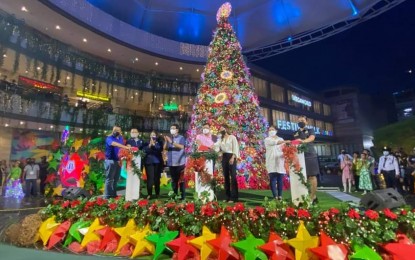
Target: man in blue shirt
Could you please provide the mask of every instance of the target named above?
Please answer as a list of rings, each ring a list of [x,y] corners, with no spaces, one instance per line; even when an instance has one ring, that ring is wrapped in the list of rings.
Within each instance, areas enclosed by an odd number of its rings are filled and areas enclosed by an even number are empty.
[[[115,198],[117,195],[116,189],[119,178],[120,177],[121,169],[119,162],[118,153],[120,148],[129,150],[132,148],[127,146],[123,145],[124,141],[121,135],[121,128],[117,126],[114,126],[111,135],[107,136],[106,140],[105,149],[105,156],[106,158],[104,163],[105,167],[105,173],[106,177],[105,181],[104,198]]]
[[[181,199],[184,200],[185,196],[185,185],[183,177],[184,173],[185,165],[185,153],[184,149],[185,145],[185,138],[181,135],[179,135],[179,128],[178,124],[172,124],[170,130],[171,137],[166,135],[165,138],[164,149],[168,151],[168,156],[167,165],[169,169],[172,180],[172,187],[175,194],[178,194],[178,188],[180,185],[181,195]]]

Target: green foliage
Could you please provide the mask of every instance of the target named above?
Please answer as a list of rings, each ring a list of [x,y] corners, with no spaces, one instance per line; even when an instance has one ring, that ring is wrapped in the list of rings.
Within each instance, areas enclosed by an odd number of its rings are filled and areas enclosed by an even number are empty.
[[[376,149],[376,151],[380,153],[383,146],[389,146],[396,150],[402,147],[408,154],[415,146],[415,118],[411,118],[404,121],[398,122],[375,130],[374,135],[374,142]]]

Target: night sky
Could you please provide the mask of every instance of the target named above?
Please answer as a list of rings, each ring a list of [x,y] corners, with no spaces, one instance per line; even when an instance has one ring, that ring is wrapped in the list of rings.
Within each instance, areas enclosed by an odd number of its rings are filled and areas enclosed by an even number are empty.
[[[401,90],[410,87],[415,87],[415,0],[407,0],[407,1],[376,17],[329,38],[255,63],[285,78],[298,84],[304,88],[320,92],[334,87],[348,85],[359,87],[363,93],[371,94],[378,93],[385,95],[390,95],[395,91]],[[413,70],[412,74],[407,73],[409,69]]]

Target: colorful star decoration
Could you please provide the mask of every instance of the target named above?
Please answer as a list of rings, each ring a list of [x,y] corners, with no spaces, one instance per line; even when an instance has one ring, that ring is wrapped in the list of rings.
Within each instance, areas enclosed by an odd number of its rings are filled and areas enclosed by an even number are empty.
[[[348,258],[351,260],[382,260],[381,256],[374,251],[374,250],[369,247],[365,245],[363,245],[353,244],[352,247],[355,252],[355,253]]]
[[[89,227],[85,229],[86,231],[85,235],[81,243],[81,247],[85,248],[87,244],[93,241],[99,241],[101,238],[97,232],[95,232],[105,227],[101,225],[99,220],[97,217]],[[79,231],[82,233],[83,233],[81,230]]]
[[[113,228],[107,226],[102,229],[97,231],[102,238],[99,248],[99,250],[105,253],[113,253],[117,249],[118,243],[120,237],[119,236],[113,229]]]
[[[44,246],[46,246],[49,239],[53,233],[58,227],[60,224],[55,222],[55,218],[54,216],[49,218],[43,222],[42,223],[39,229],[39,236],[42,241]]]
[[[280,236],[273,232],[270,232],[270,235],[268,241],[269,242],[264,245],[260,246],[260,250],[261,248],[268,256],[271,260],[292,260],[296,259],[294,254],[288,245],[284,243],[283,239]]]
[[[57,196],[62,196],[62,193],[64,189],[61,184],[60,185],[54,188],[53,187],[53,192],[52,196],[56,195]]]
[[[325,260],[329,260],[334,259],[343,260],[347,259],[348,250],[347,249],[345,245],[341,244],[336,244],[326,233],[322,232],[321,231],[320,237],[321,241],[321,245],[320,247],[312,248],[309,249],[312,253],[319,257],[319,259]]]
[[[202,235],[196,238],[189,241],[189,243],[196,247],[197,248],[201,251],[201,259],[203,260],[207,259],[212,252],[213,251],[213,247],[208,243],[206,242],[208,241],[216,238],[216,234],[211,232],[208,227],[204,226],[203,225],[202,231]]]
[[[63,240],[71,225],[71,222],[68,220],[58,226],[54,231],[50,237],[48,244],[47,249],[51,249],[53,247],[58,243]]]
[[[84,139],[80,139],[78,140],[77,140],[74,142],[72,147],[76,150],[74,151],[78,151],[81,146],[82,146],[83,140]]]
[[[307,251],[307,249],[317,247],[319,244],[319,238],[315,236],[311,236],[305,226],[303,221],[300,221],[296,238],[291,239],[287,241],[286,242],[290,245],[295,248],[295,254],[296,260],[306,260],[311,258],[311,257]]]
[[[88,227],[90,224],[90,222],[80,220],[80,221],[75,222],[73,225],[72,224],[69,230],[69,233],[66,239],[65,238],[64,246],[68,246],[70,244],[75,240],[80,243],[82,240],[80,229]]]
[[[187,237],[184,233],[181,232],[179,237],[172,241],[167,243],[167,246],[174,251],[177,255],[177,259],[180,260],[185,260],[190,258],[194,258],[199,259],[200,257],[198,250],[194,247],[190,245],[191,244],[187,242],[195,238],[193,237],[195,236],[191,236]]]
[[[396,243],[389,243],[383,246],[383,247],[389,254],[393,256],[393,259],[406,260],[412,260],[415,254],[415,243],[414,245],[410,239],[404,235],[398,235],[398,242]]]
[[[163,252],[166,248],[166,244],[176,238],[178,234],[178,231],[174,231],[164,230],[158,233],[152,234],[146,237],[146,239],[154,244],[155,244],[155,248],[154,257],[153,259],[157,259]]]
[[[124,227],[116,228],[113,230],[121,237],[116,251],[117,254],[121,253],[120,252],[122,247],[123,247],[130,242],[130,236],[136,233],[137,231],[137,227],[135,222],[134,219],[130,219]]]
[[[221,229],[220,236],[212,240],[207,241],[214,249],[216,252],[218,256],[218,260],[236,259],[240,259],[239,253],[230,245],[232,241],[231,237],[228,230],[227,231],[226,227],[222,226]]]
[[[160,186],[167,186],[171,179],[172,178],[169,178],[165,175],[163,175],[160,179]]]
[[[130,236],[130,240],[135,247],[133,252],[132,253],[131,257],[134,258],[134,257],[139,256],[146,252],[152,254],[154,254],[155,250],[155,246],[146,239],[145,239],[148,235],[152,233],[152,232],[148,223],[143,229],[137,231],[133,234]]]
[[[234,247],[244,255],[244,259],[261,259],[265,260],[268,259],[267,255],[257,248],[260,246],[265,244],[265,241],[257,238],[250,233],[249,233],[246,239],[244,240],[239,241],[232,244]]]

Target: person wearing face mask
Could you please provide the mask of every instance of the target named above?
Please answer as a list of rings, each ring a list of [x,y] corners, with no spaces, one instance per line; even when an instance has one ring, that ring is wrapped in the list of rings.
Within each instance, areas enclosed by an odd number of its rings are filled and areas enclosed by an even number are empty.
[[[286,175],[284,156],[282,151],[282,147],[285,143],[291,141],[283,141],[285,140],[277,135],[277,129],[273,126],[269,126],[268,137],[266,137],[264,141],[266,150],[266,168],[269,175],[270,181],[270,187],[274,198],[280,200],[282,199],[283,177],[285,173]]]
[[[143,145],[143,150],[146,155],[144,159],[144,166],[146,171],[147,177],[147,192],[148,196],[147,199],[150,199],[152,196],[153,185],[154,185],[155,193],[156,197],[158,198],[160,194],[160,181],[162,169],[162,143],[157,140],[157,133],[153,130],[150,134],[150,140]]]
[[[195,139],[199,151],[204,151],[209,150],[213,148],[214,144],[210,130],[210,125],[207,123],[206,123],[203,125],[202,134],[198,134]]]
[[[131,147],[124,145],[124,141],[121,135],[121,128],[118,126],[114,126],[111,135],[107,136],[105,144],[105,159],[104,163],[105,169],[105,177],[104,198],[115,198],[117,195],[116,189],[119,178],[120,177],[121,169],[119,162],[119,156],[118,158],[119,149],[126,149],[131,150]]]
[[[395,156],[390,153],[391,149],[390,148],[385,146],[383,149],[383,155],[379,158],[378,172],[383,174],[383,175],[385,179],[387,189],[388,188],[396,188],[397,184],[397,179],[399,179],[400,175],[400,170],[398,160]]]
[[[37,180],[39,177],[39,166],[35,163],[35,159],[30,157],[27,161],[27,165],[25,167],[23,171],[23,179],[25,183],[25,187],[26,193],[25,191],[25,196],[28,197],[31,195],[34,197],[38,196],[37,195]]]
[[[312,144],[315,139],[315,133],[313,128],[307,128],[307,116],[300,116],[298,119],[298,125],[299,129],[294,133],[294,139],[306,144],[307,144],[307,149],[304,153],[307,179],[310,185],[310,198],[313,204],[318,203],[318,200],[316,196],[317,188],[317,177],[320,171],[319,166],[317,152]]]
[[[238,192],[238,188],[236,176],[236,172],[237,160],[240,156],[239,149],[239,144],[235,136],[229,133],[227,129],[223,125],[220,129],[221,139],[217,140],[217,145],[215,145],[215,150],[217,151],[221,150],[223,154],[222,157],[222,168],[224,177],[225,185],[225,190],[227,198],[226,201],[229,202],[237,202],[239,197]]]
[[[165,136],[164,150],[167,150],[167,165],[169,169],[172,180],[172,189],[177,196],[179,187],[180,186],[181,195],[181,199],[184,200],[185,198],[185,185],[183,177],[184,177],[185,161],[186,161],[184,147],[185,149],[185,138],[179,134],[179,124],[172,124],[170,128],[170,132],[171,136]]]
[[[143,147],[143,142],[139,137],[139,133],[137,129],[136,128],[132,128],[130,132],[130,139],[127,140],[126,145],[129,146],[138,148],[140,151]]]

